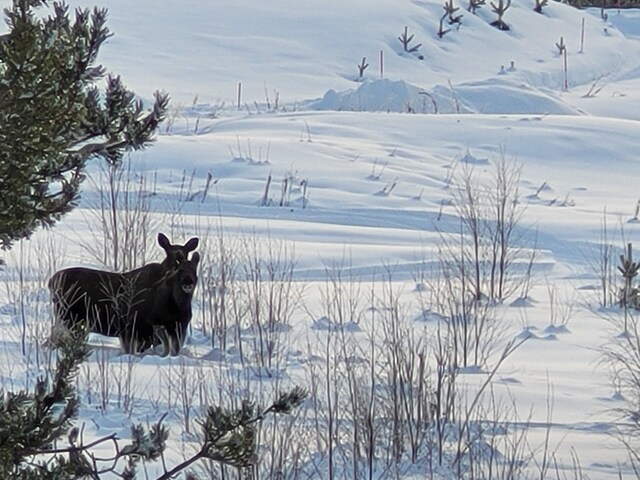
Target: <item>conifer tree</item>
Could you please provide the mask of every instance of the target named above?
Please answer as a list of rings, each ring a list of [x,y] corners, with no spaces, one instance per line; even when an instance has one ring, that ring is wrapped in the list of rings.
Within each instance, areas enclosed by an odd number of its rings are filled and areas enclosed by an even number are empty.
[[[16,240],[29,237],[39,226],[52,225],[76,206],[87,162],[99,157],[112,166],[118,166],[126,152],[147,147],[167,109],[168,95],[156,91],[152,106],[147,110],[117,76],[107,76],[105,89],[101,92],[96,85],[105,75],[105,69],[96,63],[100,48],[111,35],[106,25],[106,9],[76,10],[72,16],[64,3],[52,3],[50,15],[42,15],[38,9],[49,6],[48,0],[12,0],[12,5],[4,11],[9,32],[0,34],[0,248],[9,249]],[[32,391],[0,391],[0,479],[97,479],[108,472],[126,480],[135,479],[140,461],[154,462],[163,457],[169,432],[160,420],[153,426],[132,425],[131,442],[126,444],[113,433],[86,445],[81,431],[73,425],[78,415],[80,400],[75,389],[78,367],[90,354],[85,330],[73,331],[58,340],[56,369],[38,379]],[[265,410],[246,400],[239,411],[210,406],[203,423],[203,448],[193,456],[169,470],[166,466],[159,479],[173,478],[198,460],[207,459],[248,469],[256,459],[256,425],[269,413],[289,413],[303,402],[307,395],[306,389],[296,388],[280,396]],[[105,442],[112,444],[113,456],[98,460],[92,452],[94,447]]]
[[[84,170],[89,160],[100,157],[112,163],[120,161],[126,152],[143,148],[151,141],[157,126],[163,119],[168,103],[168,95],[156,91],[153,105],[147,110],[117,76],[108,76],[104,90],[98,88],[105,75],[105,69],[96,63],[99,50],[111,34],[106,25],[107,9],[78,9],[72,14],[64,3],[50,3],[45,0],[14,0],[4,13],[8,31],[0,36],[0,247],[7,249],[18,239],[28,237],[40,226],[52,225],[77,205]]]

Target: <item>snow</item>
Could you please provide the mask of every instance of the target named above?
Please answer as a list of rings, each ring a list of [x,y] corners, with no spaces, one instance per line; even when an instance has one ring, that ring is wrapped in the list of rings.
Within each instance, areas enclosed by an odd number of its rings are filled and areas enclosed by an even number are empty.
[[[514,0],[504,19],[512,29],[504,33],[488,25],[495,18],[488,5],[472,16],[461,3],[462,27],[437,38],[442,3],[435,0],[326,0],[322,2],[226,0],[189,2],[102,0],[96,4],[109,8],[108,25],[115,35],[105,44],[99,60],[138,94],[148,99],[156,89],[168,90],[172,99],[171,121],[162,125],[154,147],[131,156],[134,170],[154,179],[151,202],[158,219],[148,241],[154,260],[160,252],[153,244],[157,230],[177,241],[199,235],[204,267],[217,267],[216,247],[221,232],[232,250],[256,239],[265,251],[285,241],[295,259],[294,277],[306,305],[292,317],[293,330],[279,329],[285,352],[271,371],[262,365],[242,369],[236,344],[222,352],[201,329],[206,313],[203,284],[198,286],[192,334],[183,355],[173,358],[121,356],[116,343],[106,339],[79,376],[86,436],[92,438],[116,431],[126,438],[128,421],[153,421],[170,409],[170,459],[177,460],[191,447],[179,401],[179,378],[192,382],[193,392],[207,385],[206,401],[225,399],[225,387],[240,396],[248,390],[270,397],[275,381],[307,384],[312,371],[325,366],[322,349],[312,350],[331,332],[343,331],[362,340],[368,327],[350,318],[340,326],[321,307],[335,265],[342,266],[345,282],[357,291],[361,310],[366,313],[369,291],[382,287],[385,274],[391,271],[411,322],[418,330],[442,319],[440,313],[422,308],[416,270],[435,263],[441,235],[460,229],[451,200],[453,175],[465,165],[488,176],[503,157],[521,166],[519,190],[525,209],[521,222],[523,243],[539,249],[529,297],[513,296],[497,307],[503,338],[528,338],[503,364],[493,382],[496,391],[513,397],[522,421],[531,411],[530,444],[539,445],[546,435],[548,402],[553,404],[550,439],[562,468],[571,469],[572,451],[579,456],[583,473],[594,479],[619,479],[619,469],[629,476],[626,450],[613,435],[620,422],[615,409],[623,406],[600,351],[621,332],[606,320],[615,314],[595,307],[599,299],[598,258],[605,218],[616,261],[628,241],[639,245],[640,227],[635,217],[640,123],[640,10],[609,10],[606,22],[598,9],[578,10],[553,1],[539,15],[528,2]],[[55,269],[73,265],[99,266],[83,246],[95,236],[96,186],[87,181],[81,206],[56,226],[13,248],[0,275],[0,323],[5,326],[0,385],[8,389],[27,383],[43,366],[20,352],[20,264],[33,268],[27,314],[47,319],[46,278]],[[134,375],[132,405],[114,392],[102,399],[92,377],[106,363],[120,379]],[[403,52],[397,38],[406,26],[420,47],[419,56]],[[286,177],[294,184],[287,206],[279,207],[281,184]],[[552,315],[562,311],[555,302],[574,307],[566,326]],[[557,44],[562,37],[567,49],[567,89]],[[268,176],[273,179],[267,206],[261,205]],[[464,373],[471,386],[482,381],[483,374]],[[357,66],[364,56],[370,65],[360,80]],[[401,478],[424,478],[408,469]],[[203,196],[208,173],[215,182]],[[246,342],[256,338],[255,332],[245,331]]]

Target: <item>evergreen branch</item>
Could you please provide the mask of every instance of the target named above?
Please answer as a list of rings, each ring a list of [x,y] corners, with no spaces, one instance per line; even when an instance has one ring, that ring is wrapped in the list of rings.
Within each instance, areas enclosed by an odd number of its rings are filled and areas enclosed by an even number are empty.
[[[19,453],[23,456],[51,455],[60,454],[67,454],[73,452],[84,451],[89,450],[103,443],[110,441],[117,444],[117,434],[113,433],[113,434],[100,438],[92,442],[78,446],[72,446],[64,448],[52,448],[24,450]]]
[[[301,387],[294,387],[291,391],[280,395],[274,403],[257,415],[253,415],[254,406],[251,402],[245,401],[240,409],[232,412],[218,407],[210,407],[207,417],[204,422],[200,422],[204,432],[205,440],[200,450],[193,456],[163,474],[156,480],[169,480],[177,474],[199,460],[206,459],[241,468],[250,466],[254,463],[255,440],[255,433],[253,425],[261,421],[270,413],[290,414],[296,408],[301,405],[308,396],[308,391]]]

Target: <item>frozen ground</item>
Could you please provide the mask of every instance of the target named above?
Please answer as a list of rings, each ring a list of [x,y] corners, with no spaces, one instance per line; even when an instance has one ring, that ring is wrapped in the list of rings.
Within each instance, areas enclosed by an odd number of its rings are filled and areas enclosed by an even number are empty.
[[[282,382],[309,383],[313,361],[323,354],[310,346],[323,341],[322,293],[328,270],[341,261],[349,280],[369,288],[391,269],[409,318],[418,318],[421,304],[415,278],[422,265],[435,263],[442,232],[455,232],[459,225],[451,200],[454,174],[467,165],[488,176],[503,157],[521,166],[522,242],[539,250],[527,302],[515,295],[495,309],[505,339],[525,334],[531,337],[502,366],[494,380],[495,390],[513,396],[522,422],[529,417],[532,449],[543,442],[550,424],[550,444],[562,469],[570,469],[572,453],[579,458],[584,474],[593,479],[631,478],[625,450],[613,434],[623,421],[615,411],[621,404],[599,350],[620,333],[597,307],[600,244],[612,243],[615,261],[627,241],[638,245],[637,181],[640,122],[640,11],[609,11],[606,22],[597,10],[580,11],[553,1],[538,15],[528,2],[515,0],[504,18],[512,29],[504,33],[487,24],[495,18],[487,5],[474,16],[461,3],[462,27],[437,37],[442,4],[433,0],[329,0],[302,6],[298,0],[280,0],[266,4],[248,0],[169,2],[105,0],[114,37],[105,46],[100,60],[144,98],[158,88],[170,92],[174,106],[153,147],[132,157],[133,169],[153,182],[151,204],[157,219],[149,238],[151,258],[157,258],[153,240],[159,230],[178,240],[201,236],[204,268],[217,266],[216,246],[222,231],[231,248],[250,236],[262,245],[284,241],[295,255],[295,284],[304,287],[305,308],[296,310],[278,368],[278,382],[256,379],[255,370],[229,361],[202,331],[207,308],[202,284],[195,301],[194,331],[182,357],[122,357],[115,348],[100,348],[79,376],[88,438],[118,431],[125,435],[129,420],[152,421],[168,410],[172,433],[171,458],[182,458],[193,439],[179,394],[193,391],[193,403],[224,399],[223,389],[267,395]],[[52,269],[79,264],[98,266],[85,245],[101,234],[95,222],[96,186],[87,182],[83,203],[57,227],[13,248],[0,281],[0,322],[6,326],[0,371],[4,388],[22,386],[40,368],[38,355],[21,353],[21,319],[49,318],[45,279]],[[397,38],[406,26],[421,46],[417,54],[404,53]],[[94,383],[104,365],[113,370],[110,391]],[[20,265],[36,269],[19,295]],[[284,178],[295,183],[285,206],[279,206]],[[556,44],[562,37],[567,49],[567,75]],[[122,392],[127,374],[136,379],[129,397]],[[357,66],[364,56],[370,65],[359,80]],[[264,193],[269,175],[273,180],[265,204]],[[481,375],[469,374],[468,383],[475,384]],[[204,195],[208,173],[214,181]],[[180,385],[179,378],[188,378],[193,385]],[[602,239],[606,221],[609,238]],[[97,164],[91,174],[99,179]]]

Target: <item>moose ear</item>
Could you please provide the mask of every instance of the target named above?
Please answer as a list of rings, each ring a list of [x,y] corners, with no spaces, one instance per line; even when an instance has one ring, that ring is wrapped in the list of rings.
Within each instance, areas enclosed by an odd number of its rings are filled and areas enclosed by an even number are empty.
[[[193,237],[185,244],[184,249],[188,252],[194,251],[197,247],[199,243],[199,238],[197,237]]]
[[[194,268],[197,267],[198,264],[200,260],[200,256],[199,252],[194,252],[192,256],[190,261]]]
[[[158,242],[159,246],[163,248],[165,250],[171,246],[169,239],[162,233],[160,233],[162,232],[158,233]]]

